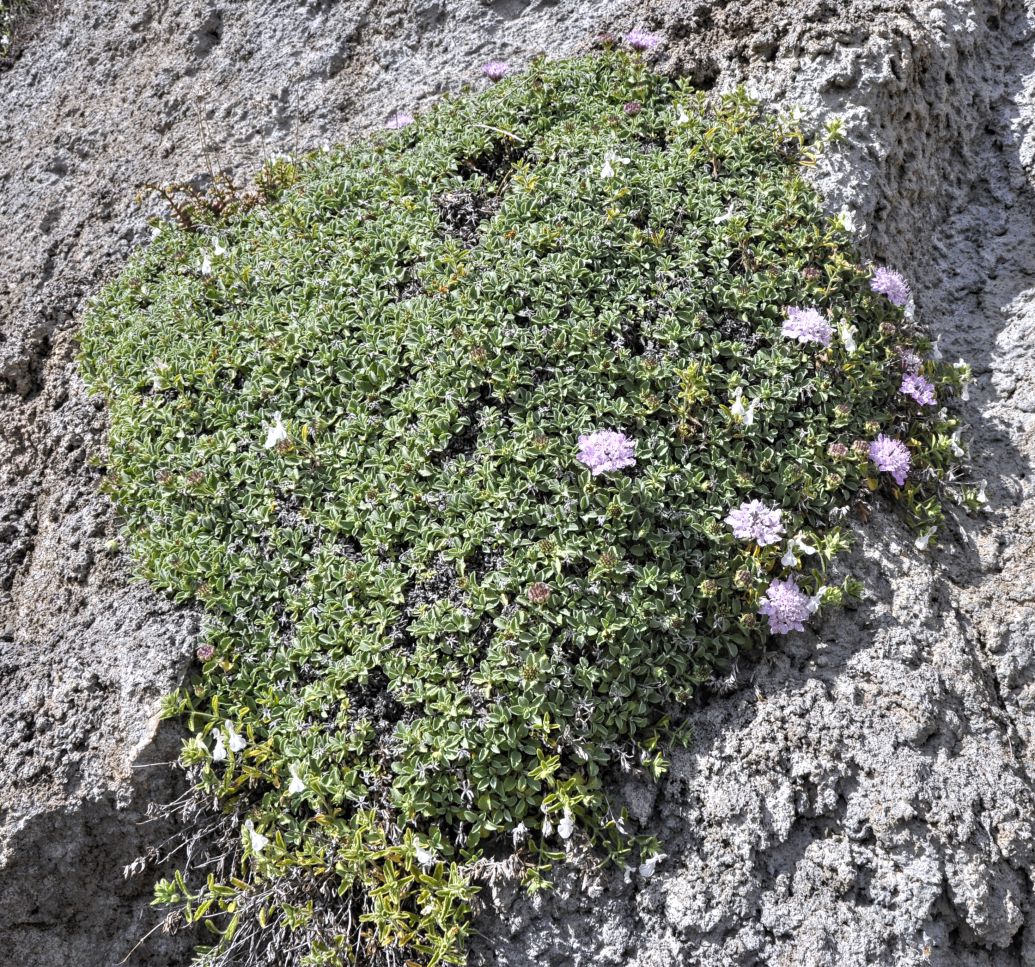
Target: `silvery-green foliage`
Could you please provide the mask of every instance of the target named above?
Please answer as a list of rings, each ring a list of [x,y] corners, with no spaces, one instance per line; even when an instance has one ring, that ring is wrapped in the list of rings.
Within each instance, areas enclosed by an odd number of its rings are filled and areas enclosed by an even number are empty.
[[[838,522],[864,495],[883,486],[922,528],[938,522],[941,481],[953,470],[956,420],[899,392],[907,353],[945,401],[961,383],[962,371],[931,360],[911,315],[872,287],[841,221],[824,216],[820,197],[801,175],[815,153],[790,121],[766,114],[742,93],[711,97],[652,73],[638,57],[612,53],[533,66],[479,95],[445,99],[422,118],[349,147],[271,162],[249,203],[184,209],[94,302],[82,332],[84,372],[111,405],[109,481],[143,576],[179,601],[201,601],[209,615],[199,677],[169,704],[194,730],[183,759],[240,825],[240,847],[231,876],[166,881],[158,895],[224,931],[206,959],[295,936],[293,963],[346,963],[354,952],[461,963],[477,866],[487,840],[514,850],[530,887],[538,888],[572,842],[586,838],[620,858],[635,848],[646,867],[659,847],[610,810],[603,775],[619,759],[661,773],[663,745],[688,734],[679,713],[698,685],[761,645],[777,593],[803,595],[795,620],[841,600],[845,586],[827,586],[826,565],[848,542]],[[913,462],[901,488],[871,464],[867,448],[880,432],[904,442]],[[761,546],[737,536],[726,518],[750,501],[761,501],[781,524]],[[790,338],[785,332],[791,306],[824,338]]]

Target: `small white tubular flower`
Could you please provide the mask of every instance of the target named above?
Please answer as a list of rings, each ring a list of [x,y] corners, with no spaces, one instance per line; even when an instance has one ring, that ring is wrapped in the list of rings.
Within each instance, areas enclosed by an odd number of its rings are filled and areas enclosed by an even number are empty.
[[[742,386],[735,390],[734,396],[730,405],[730,414],[736,422],[741,422],[744,426],[748,427],[752,425],[754,421],[754,415],[757,404],[757,400],[745,406]]]
[[[630,162],[629,158],[619,156],[612,152],[608,152],[605,156],[604,163],[600,171],[600,178],[607,179],[614,177],[616,173],[614,164],[626,165]]]
[[[914,546],[919,550],[923,550],[927,548],[935,532],[935,528],[930,528],[920,533],[914,542]]]
[[[261,852],[269,843],[269,839],[256,830],[251,820],[247,820],[244,825],[245,830],[248,836],[248,843],[252,851],[257,854]]]
[[[940,360],[944,357],[939,345],[940,341],[940,336],[935,338],[931,351],[931,357],[935,360]]]
[[[298,766],[292,765],[289,769],[291,780],[288,786],[287,791],[289,795],[296,795],[306,791],[306,785],[304,781],[299,775],[297,770]]]
[[[951,436],[950,441],[950,447],[954,456],[958,457],[962,457],[966,455],[965,449],[961,446],[960,441],[962,429],[956,429]]]
[[[647,880],[654,875],[657,865],[665,858],[667,854],[659,853],[647,858],[639,867],[639,874]]]
[[[274,447],[283,442],[287,441],[288,435],[280,413],[276,412],[274,415],[274,421],[273,425],[269,427],[264,447],[268,449]]]
[[[215,742],[212,753],[212,761],[219,762],[227,760],[227,751],[221,733],[215,732]]]
[[[228,250],[217,238],[213,242],[212,254],[217,257],[221,257],[227,254]]]
[[[542,826],[542,832],[544,837],[548,837],[552,835],[554,828],[552,822],[548,819],[544,819]]]
[[[562,840],[566,840],[570,839],[574,831],[574,824],[572,818],[569,813],[565,812],[564,816],[559,823],[557,829],[559,835]]]
[[[202,259],[200,270],[203,276],[210,276],[212,273],[212,266],[209,254],[207,252]]]
[[[976,502],[980,505],[982,510],[987,510],[989,509],[988,505],[989,503],[986,492],[987,485],[987,481],[982,481],[976,495]]]
[[[677,105],[678,114],[675,123],[678,125],[684,125],[690,122],[690,118],[682,104]]]
[[[796,567],[798,563],[798,554],[809,555],[817,553],[817,549],[808,544],[799,534],[789,540],[787,549],[781,560],[781,564],[786,567]]]
[[[434,852],[426,849],[419,845],[415,844],[415,856],[419,864],[423,867],[430,867],[435,863],[437,858]]]
[[[853,325],[849,325],[846,321],[841,321],[838,326],[839,335],[846,351],[850,354],[855,353],[858,347],[855,337],[858,329]]]
[[[227,720],[225,724],[229,739],[229,748],[232,752],[236,753],[240,752],[247,747],[247,741],[238,733],[234,729],[233,723]]]
[[[170,368],[168,364],[158,358],[154,362],[152,378],[152,386],[154,391],[158,392],[165,388],[165,382],[167,374]]]
[[[811,597],[810,597],[808,606],[809,612],[813,614],[821,607],[824,594],[827,589],[827,585],[821,585]]]
[[[846,208],[842,208],[838,216],[845,230],[849,232],[855,232],[857,226],[854,213]]]

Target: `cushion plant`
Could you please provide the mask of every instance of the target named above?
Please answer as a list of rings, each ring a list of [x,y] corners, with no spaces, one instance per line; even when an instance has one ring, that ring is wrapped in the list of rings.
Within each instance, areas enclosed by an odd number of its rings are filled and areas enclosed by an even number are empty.
[[[215,931],[197,962],[305,964],[463,962],[470,902],[486,857],[504,851],[531,888],[545,886],[551,865],[578,841],[652,868],[658,845],[612,808],[606,778],[612,763],[634,761],[656,776],[664,770],[663,746],[689,736],[684,708],[699,685],[854,590],[827,566],[850,543],[843,517],[872,490],[896,496],[913,524],[929,535],[959,450],[945,403],[967,372],[930,359],[901,276],[860,263],[842,219],[829,217],[803,173],[818,151],[788,119],[767,114],[741,92],[711,97],[654,73],[639,56],[613,51],[532,66],[478,93],[442,100],[431,112],[348,147],[268,163],[255,190],[186,203],[92,304],[82,330],[83,371],[111,408],[109,483],[143,576],[179,601],[201,603],[208,617],[198,678],[167,703],[191,728],[182,756],[200,800],[217,801],[219,816],[190,862],[157,892]]]

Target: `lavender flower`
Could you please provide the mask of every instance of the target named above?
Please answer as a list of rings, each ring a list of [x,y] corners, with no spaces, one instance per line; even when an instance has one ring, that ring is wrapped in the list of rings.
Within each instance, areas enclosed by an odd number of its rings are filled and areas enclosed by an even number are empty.
[[[901,274],[885,267],[879,267],[875,272],[869,283],[872,291],[885,295],[893,304],[900,307],[906,305],[911,295],[909,285]]]
[[[936,406],[937,402],[933,384],[922,376],[916,374],[908,373],[903,377],[899,392],[910,397],[918,404],[922,406]]]
[[[396,130],[401,129],[413,123],[415,119],[411,114],[403,112],[398,112],[386,123],[385,127],[390,130]]]
[[[815,610],[813,599],[799,588],[795,576],[784,579],[772,579],[757,613],[768,617],[770,630],[777,634],[785,634],[794,631],[804,631],[804,623]]]
[[[618,470],[636,465],[635,452],[636,442],[621,432],[610,430],[601,430],[585,435],[579,435],[578,440],[580,448],[576,458],[589,468],[593,476],[606,472]]]
[[[640,51],[644,51],[655,48],[660,42],[660,36],[643,30],[634,30],[624,35],[624,39],[627,44],[635,50]]]
[[[208,661],[213,657],[215,650],[211,644],[205,643],[198,646],[196,653],[199,660],[204,661]]]
[[[741,540],[752,540],[761,547],[777,543],[785,531],[781,520],[782,510],[770,507],[758,500],[741,503],[740,507],[730,513],[725,520],[731,527],[735,536]]]
[[[829,346],[833,333],[833,329],[823,315],[817,310],[813,308],[805,309],[793,306],[787,308],[787,317],[783,324],[782,335],[796,339],[801,343],[813,342],[825,346]]]
[[[868,455],[879,471],[891,473],[892,477],[900,487],[904,484],[910,467],[911,459],[909,450],[902,442],[881,434],[869,446]]]
[[[914,374],[918,374],[923,362],[920,356],[916,353],[903,347],[899,347],[898,351],[902,370],[907,373]]]
[[[483,75],[491,81],[498,82],[511,73],[512,68],[509,63],[502,61],[489,61],[482,66],[481,70]]]

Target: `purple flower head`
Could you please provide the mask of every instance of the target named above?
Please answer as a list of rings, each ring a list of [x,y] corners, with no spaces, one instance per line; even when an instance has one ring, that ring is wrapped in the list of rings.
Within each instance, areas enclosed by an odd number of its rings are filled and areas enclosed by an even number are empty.
[[[214,646],[207,643],[205,643],[198,646],[196,652],[198,659],[202,661],[207,661],[212,658],[215,652]]]
[[[757,613],[768,617],[770,630],[777,634],[785,634],[792,631],[804,631],[804,623],[815,610],[813,600],[799,588],[794,576],[784,579],[773,579],[770,583]]]
[[[481,69],[483,75],[490,80],[494,82],[500,81],[510,73],[512,69],[509,63],[502,61],[497,61],[493,60],[484,64]]]
[[[937,402],[933,384],[923,377],[916,374],[908,373],[903,377],[899,392],[908,396],[921,406],[936,406]]]
[[[813,342],[825,346],[829,346],[833,333],[833,329],[824,316],[817,310],[813,308],[805,309],[793,306],[787,308],[787,317],[784,322],[781,335],[796,339],[801,343]]]
[[[636,442],[621,432],[610,430],[601,430],[585,435],[579,435],[578,440],[580,448],[576,458],[589,468],[593,476],[606,472],[618,470],[636,465],[635,454]]]
[[[403,112],[398,112],[386,123],[385,127],[390,130],[397,130],[405,127],[413,123],[415,119],[411,114]]]
[[[741,505],[727,516],[726,523],[730,525],[735,536],[741,540],[752,540],[761,547],[777,543],[785,531],[781,520],[782,510],[770,507],[758,500],[741,503]]]
[[[923,362],[920,356],[916,353],[910,350],[900,347],[898,351],[902,368],[904,372],[912,374],[918,374]]]
[[[868,455],[879,471],[891,473],[892,477],[900,487],[904,484],[910,468],[911,458],[910,453],[906,445],[881,433],[869,446]]]
[[[660,43],[660,36],[643,30],[634,30],[624,35],[624,39],[627,44],[635,50],[640,51],[644,51],[652,49]]]
[[[885,295],[893,304],[900,307],[906,305],[911,295],[909,285],[901,274],[885,267],[879,267],[875,272],[869,283],[872,291]]]

